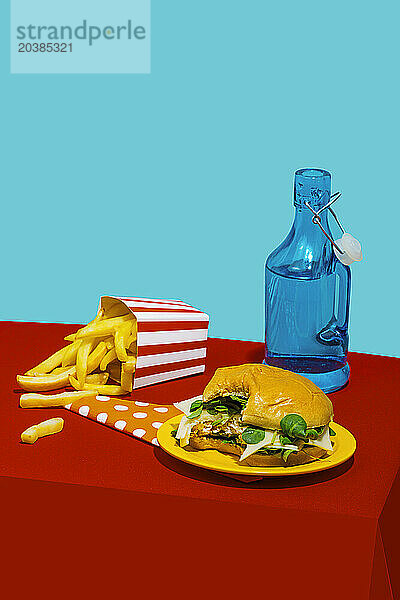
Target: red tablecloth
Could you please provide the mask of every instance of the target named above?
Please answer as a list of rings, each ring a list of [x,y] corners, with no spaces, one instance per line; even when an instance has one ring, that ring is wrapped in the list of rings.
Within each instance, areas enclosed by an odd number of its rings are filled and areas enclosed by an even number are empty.
[[[400,359],[350,353],[351,378],[347,388],[330,395],[335,407],[335,420],[353,432],[359,445],[353,461],[322,473],[293,478],[270,478],[248,484],[181,463],[157,448],[62,409],[19,409],[15,377],[61,346],[64,335],[78,328],[67,324],[0,323],[0,363],[1,385],[0,422],[2,507],[3,587],[7,581],[14,591],[25,595],[28,582],[30,592],[44,598],[58,589],[78,595],[99,596],[122,593],[151,597],[168,593],[196,598],[246,596],[339,599],[343,598],[381,600],[400,597],[400,582],[397,511],[400,504],[399,457],[399,409]],[[165,404],[200,394],[217,366],[262,361],[263,346],[259,343],[209,339],[207,373],[134,391],[135,400]],[[64,432],[29,445],[19,443],[20,432],[32,424],[56,415],[65,418]]]

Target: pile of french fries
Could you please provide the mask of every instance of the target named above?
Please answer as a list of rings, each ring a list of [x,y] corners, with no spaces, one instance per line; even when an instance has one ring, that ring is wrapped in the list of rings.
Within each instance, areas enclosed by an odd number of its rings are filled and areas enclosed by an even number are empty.
[[[132,313],[121,314],[121,305],[115,305],[106,310],[102,307],[93,321],[73,334],[69,335],[63,339],[70,343],[56,352],[45,360],[22,375],[17,375],[17,382],[22,389],[33,392],[56,390],[70,385],[77,391],[91,391],[105,396],[129,394],[132,390],[136,365],[137,347],[137,325],[135,317]],[[110,384],[109,380],[115,382]]]

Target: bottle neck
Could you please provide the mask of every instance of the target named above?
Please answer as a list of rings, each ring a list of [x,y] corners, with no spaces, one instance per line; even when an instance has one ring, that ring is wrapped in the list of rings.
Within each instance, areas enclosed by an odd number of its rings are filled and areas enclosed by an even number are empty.
[[[295,236],[307,237],[311,241],[324,243],[328,240],[318,225],[312,221],[313,217],[312,211],[307,207],[306,202],[316,213],[329,202],[331,191],[331,177],[329,172],[319,169],[301,169],[295,173],[294,190],[294,195],[295,217],[293,225],[292,232]],[[320,213],[321,225],[330,235],[328,220],[328,211],[326,210]]]
[[[305,206],[295,206],[295,212],[293,226],[296,230],[300,230],[308,233],[312,235],[317,234],[318,238],[320,234],[326,241],[326,238],[317,224],[312,221],[313,215],[311,211]],[[328,211],[326,210],[319,215],[321,220],[321,224],[324,229],[329,233],[330,233],[328,221]],[[318,208],[314,208],[314,210],[318,211]]]

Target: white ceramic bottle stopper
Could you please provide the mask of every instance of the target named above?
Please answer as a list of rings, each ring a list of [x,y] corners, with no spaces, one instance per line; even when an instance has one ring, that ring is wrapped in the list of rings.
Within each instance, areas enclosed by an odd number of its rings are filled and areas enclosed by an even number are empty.
[[[337,249],[333,245],[334,252],[338,260],[345,265],[349,265],[355,261],[361,261],[363,257],[362,256],[362,251],[360,242],[350,234],[345,232],[341,238],[335,240],[335,244],[343,251],[343,254],[339,253]]]

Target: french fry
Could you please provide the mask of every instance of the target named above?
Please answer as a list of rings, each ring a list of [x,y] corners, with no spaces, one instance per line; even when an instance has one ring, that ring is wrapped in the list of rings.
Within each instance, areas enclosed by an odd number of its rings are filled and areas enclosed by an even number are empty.
[[[128,358],[126,362],[127,366],[134,372],[136,367],[137,360],[135,356],[128,356]]]
[[[66,371],[55,375],[43,375],[35,376],[17,375],[17,381],[21,388],[28,391],[48,391],[62,388],[68,384],[70,375],[75,376],[77,367],[73,366]]]
[[[126,346],[128,349],[132,347],[131,346],[135,344],[137,339],[137,334],[136,332],[130,335]]]
[[[110,349],[106,354],[102,360],[100,364],[100,369],[101,371],[105,371],[107,367],[108,364],[117,358],[116,352],[115,349]]]
[[[121,387],[128,392],[132,392],[133,378],[133,374],[135,370],[136,358],[135,361],[131,360],[127,362],[122,363],[121,368]]]
[[[63,358],[61,363],[63,367],[73,365],[76,363],[76,358],[78,350],[81,344],[81,340],[76,340],[66,348]]]
[[[96,391],[75,391],[73,392],[66,392],[50,395],[46,395],[35,393],[22,394],[20,398],[20,408],[40,408],[64,406],[77,400],[89,400],[96,397]]]
[[[38,377],[42,377],[46,375],[55,375],[61,373],[63,373],[69,369],[70,369],[71,365],[69,366],[62,367],[62,366],[54,368],[51,372],[44,374],[39,372],[29,371],[31,374],[27,376]]]
[[[117,328],[125,322],[133,320],[133,314],[123,316],[105,319],[97,323],[93,323],[88,325],[78,332],[77,331],[76,339],[81,339],[91,337],[107,337],[114,334]]]
[[[97,344],[96,343],[96,338],[92,339],[86,339],[82,341],[78,349],[76,357],[76,375],[82,390],[83,383],[84,384],[88,369],[88,359],[89,355]]]
[[[113,385],[100,385],[95,384],[85,383],[84,386],[84,390],[95,390],[99,394],[108,396],[113,395],[123,395],[127,393],[121,386]],[[70,383],[75,389],[79,390],[79,383],[76,378],[70,376]]]
[[[76,337],[76,334],[70,334],[64,337],[64,339],[65,341],[74,342]]]
[[[116,329],[114,338],[115,348],[116,354],[118,359],[122,362],[126,361],[127,359],[126,347],[128,347],[127,343],[132,329],[132,322],[128,321]]]
[[[53,375],[57,375],[56,374],[67,372],[66,371],[71,368],[71,366],[60,366],[62,367],[57,367],[49,374]]]
[[[110,350],[114,348],[114,338],[115,337],[111,336],[108,338],[104,339],[105,345],[106,343],[107,350]]]
[[[94,384],[98,384],[105,385],[107,382],[109,377],[109,373],[95,373],[87,375],[86,374],[86,378],[85,383]]]
[[[98,311],[98,312],[95,318],[90,322],[87,324],[90,325],[96,323],[103,318],[104,314],[104,310],[103,308]],[[77,332],[68,335],[63,338],[65,339],[63,340],[72,342],[76,341],[76,337],[78,333],[79,332],[83,330],[84,329],[83,327],[79,329],[78,328]]]
[[[24,431],[21,435],[21,442],[32,444],[37,441],[38,438],[53,434],[62,431],[64,424],[64,420],[61,418],[53,418],[30,427]]]
[[[85,326],[81,328],[77,331],[75,335],[80,331],[82,331],[84,328],[99,322],[104,317],[105,313],[105,312],[104,308],[100,308],[97,313],[95,318],[91,321]]]
[[[94,323],[99,321],[103,318],[105,314],[105,310],[104,308],[100,308],[95,318],[92,322]]]
[[[99,367],[101,361],[107,352],[107,348],[105,343],[102,340],[94,349],[90,354],[88,358],[87,367],[87,373],[90,373],[95,370]]]
[[[36,374],[47,374],[62,363],[62,359],[66,350],[69,346],[65,346],[53,354],[45,360],[34,367],[25,373],[25,375],[30,376]]]

